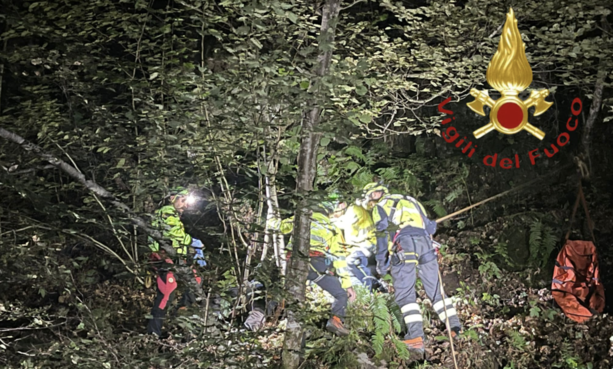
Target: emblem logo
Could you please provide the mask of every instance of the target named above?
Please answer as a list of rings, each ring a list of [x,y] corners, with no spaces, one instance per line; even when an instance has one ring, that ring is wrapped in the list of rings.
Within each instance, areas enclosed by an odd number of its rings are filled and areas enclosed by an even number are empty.
[[[532,90],[530,96],[524,101],[519,98],[518,94],[526,89],[532,81],[533,75],[525,53],[525,45],[522,40],[512,8],[511,7],[506,19],[497,51],[489,63],[486,75],[487,83],[503,95],[497,100],[493,100],[486,90],[471,89],[470,94],[476,99],[472,102],[467,103],[468,107],[478,114],[485,116],[483,105],[490,107],[490,123],[474,131],[474,136],[478,139],[493,130],[509,135],[525,130],[541,140],[545,137],[545,133],[528,122],[528,108],[535,106],[534,117],[544,113],[554,103],[545,101],[545,97],[549,95],[549,90]]]

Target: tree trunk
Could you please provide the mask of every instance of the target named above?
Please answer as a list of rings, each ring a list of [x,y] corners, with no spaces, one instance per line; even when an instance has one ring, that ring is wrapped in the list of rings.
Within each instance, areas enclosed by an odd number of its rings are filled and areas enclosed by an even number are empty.
[[[585,158],[590,164],[590,171],[591,171],[590,148],[590,134],[599,112],[602,101],[602,97],[604,84],[608,71],[603,66],[604,62],[601,58],[597,75],[597,79],[595,83],[591,107],[590,108],[589,113],[583,133],[582,142],[582,147]],[[601,21],[602,29],[609,34],[611,33],[611,27],[606,17],[603,14]]]
[[[294,222],[292,255],[288,267],[286,277],[286,291],[288,295],[287,314],[287,328],[285,334],[283,353],[283,367],[287,369],[293,369],[298,367],[300,363],[303,329],[296,315],[305,300],[305,293],[309,264],[310,236],[310,222],[311,211],[309,207],[309,196],[312,191],[317,167],[317,149],[321,134],[315,132],[320,120],[322,108],[316,103],[314,107],[306,113],[302,123],[302,134],[298,162],[298,173],[296,193],[299,199]],[[317,80],[321,80],[328,72],[332,56],[334,36],[339,13],[341,0],[326,0],[322,12],[321,35],[319,46],[320,52],[315,72]],[[318,92],[316,87],[314,93],[317,97]]]
[[[591,164],[590,155],[590,139],[591,131],[598,115],[602,101],[602,96],[603,92],[604,82],[607,72],[603,70],[598,71],[597,79],[595,85],[593,94],[592,103],[589,110],[589,114],[587,119],[583,133],[582,142],[582,146],[586,161],[587,159]]]
[[[4,72],[5,66],[3,62],[1,65],[0,63],[0,114],[2,114],[2,89]],[[8,42],[8,37],[4,42],[2,52],[6,55],[7,46]],[[8,20],[4,20],[6,21],[6,31],[8,31],[9,27]]]
[[[281,269],[281,274],[286,275],[286,256],[283,235],[278,232],[272,231],[268,228],[270,220],[281,218],[279,210],[278,197],[276,186],[276,175],[278,159],[278,141],[276,144],[277,148],[271,151],[270,157],[266,162],[267,170],[267,174],[265,177],[265,189],[267,208],[265,241],[264,243],[266,248],[270,244],[272,244],[274,252],[276,265]],[[266,256],[266,250],[263,250],[262,257],[262,262]],[[265,151],[263,155],[267,155]]]

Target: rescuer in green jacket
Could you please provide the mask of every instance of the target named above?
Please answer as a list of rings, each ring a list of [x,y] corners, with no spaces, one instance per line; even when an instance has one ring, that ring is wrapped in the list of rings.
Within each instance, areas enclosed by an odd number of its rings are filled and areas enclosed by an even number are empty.
[[[449,320],[452,336],[457,337],[461,330],[461,325],[452,301],[441,294],[437,256],[430,237],[436,232],[436,222],[429,219],[423,206],[416,200],[409,196],[391,195],[385,186],[375,183],[370,183],[364,187],[365,200],[373,205],[372,216],[377,232],[377,272],[383,276],[390,270],[392,276],[396,302],[400,307],[407,329],[407,334],[404,342],[410,350],[420,353],[424,353],[423,326],[420,308],[416,301],[415,284],[418,270],[427,296],[432,301],[434,309],[443,323]]]
[[[149,246],[153,252],[151,256],[151,261],[158,274],[157,279],[157,293],[151,313],[153,318],[148,321],[147,333],[161,336],[162,325],[167,309],[173,298],[177,283],[174,273],[168,269],[173,263],[185,264],[188,256],[188,246],[195,250],[195,260],[202,267],[206,266],[203,251],[203,245],[201,241],[192,237],[185,232],[184,224],[181,220],[181,215],[187,208],[189,204],[189,192],[180,188],[171,191],[170,200],[171,204],[164,206],[156,211],[153,217],[152,226],[161,232],[164,237],[171,243],[177,254],[173,261],[153,238],[149,237]],[[195,300],[190,290],[186,288],[179,303],[180,307],[189,306]],[[197,276],[194,269],[194,276],[200,285],[202,279]]]
[[[341,336],[350,334],[348,329],[344,327],[343,321],[348,301],[353,301],[356,295],[351,283],[351,272],[345,259],[348,253],[343,246],[344,242],[342,233],[331,221],[327,215],[334,211],[334,204],[325,202],[321,207],[321,212],[313,212],[311,220],[310,245],[310,265],[308,280],[313,282],[336,298],[331,310],[333,315],[327,322],[326,329]],[[293,229],[293,217],[280,221],[274,219],[271,228],[278,229],[284,234],[290,234]]]

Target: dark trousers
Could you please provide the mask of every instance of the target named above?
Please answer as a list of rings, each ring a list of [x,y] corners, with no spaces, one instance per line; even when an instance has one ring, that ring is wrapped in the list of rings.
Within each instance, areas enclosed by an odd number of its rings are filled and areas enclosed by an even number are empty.
[[[308,280],[313,281],[320,287],[334,297],[335,301],[332,306],[331,310],[332,314],[340,318],[344,318],[348,301],[347,291],[341,287],[341,283],[338,277],[327,274],[328,266],[325,257],[311,257],[310,262],[312,267],[309,269]]]
[[[168,290],[164,293],[160,288],[160,281],[168,285],[174,281],[169,280],[174,278],[175,274],[168,271],[159,270],[158,273],[158,280],[156,281],[157,293],[151,312],[152,317],[149,321],[147,327],[147,333],[161,336],[162,326],[169,307],[174,299],[176,292],[176,287],[169,294]],[[196,301],[192,291],[185,285],[182,296],[178,303],[178,307],[188,307]]]
[[[370,290],[372,290],[374,280],[376,279],[372,275],[371,271],[368,266],[368,259],[361,251],[357,250],[351,253],[347,258],[347,263],[353,275],[359,282]]]
[[[423,322],[419,306],[416,302],[415,284],[418,270],[427,296],[432,301],[434,310],[445,324],[445,307],[447,312],[447,316],[451,327],[462,327],[453,304],[452,300],[441,295],[441,289],[438,276],[439,266],[430,240],[424,236],[416,236],[400,235],[396,241],[402,249],[402,255],[396,254],[392,257],[391,268],[396,303],[400,306],[407,329],[405,340],[423,336]]]

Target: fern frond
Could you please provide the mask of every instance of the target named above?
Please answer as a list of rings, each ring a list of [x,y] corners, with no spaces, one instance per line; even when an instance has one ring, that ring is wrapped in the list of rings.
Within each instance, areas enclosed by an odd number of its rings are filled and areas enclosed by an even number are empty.
[[[398,318],[397,314],[394,314],[393,311],[391,315],[390,313],[392,325],[393,328],[395,333],[401,333],[402,329],[402,327]]]
[[[377,332],[373,337],[372,342],[373,348],[375,352],[375,355],[378,356],[383,352],[384,339],[384,335],[379,332]]]
[[[458,186],[447,195],[444,200],[445,200],[445,202],[449,203],[453,201],[457,198],[463,193],[464,189],[463,187],[459,186]]]
[[[507,243],[503,242],[499,242],[495,244],[494,245],[494,250],[496,254],[500,255],[507,264],[512,267],[514,264],[508,252],[508,247]]]
[[[373,347],[377,355],[381,353],[383,349],[383,344],[386,336],[390,331],[388,323],[390,316],[386,303],[385,298],[381,294],[377,294],[374,303],[372,307],[373,309],[374,320],[375,330],[375,334],[373,338]]]
[[[545,226],[542,233],[542,248],[541,267],[544,267],[547,263],[552,252],[556,248],[557,240],[551,227]]]
[[[400,340],[396,337],[392,335],[392,341],[397,352],[399,357],[404,360],[408,360],[410,356],[410,354],[405,343]]]
[[[534,220],[530,226],[530,230],[529,245],[530,255],[533,260],[538,257],[540,248],[541,248],[542,232],[543,225],[540,220]]]

